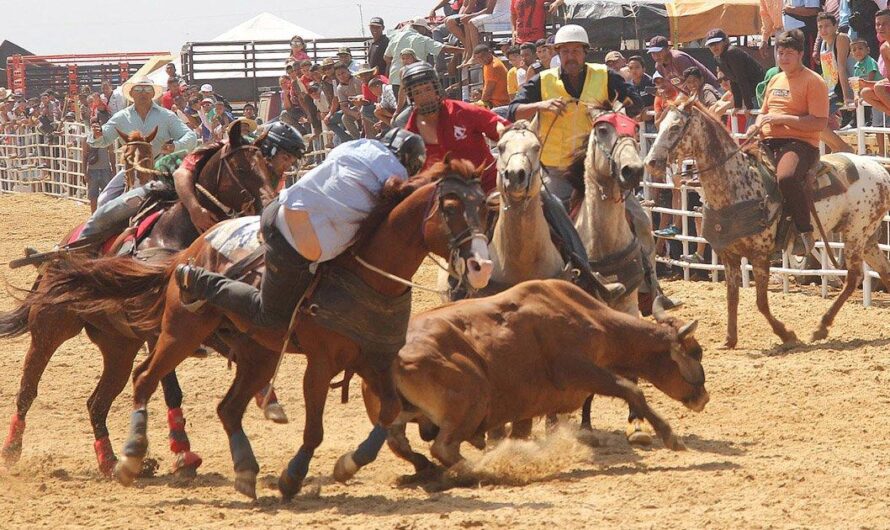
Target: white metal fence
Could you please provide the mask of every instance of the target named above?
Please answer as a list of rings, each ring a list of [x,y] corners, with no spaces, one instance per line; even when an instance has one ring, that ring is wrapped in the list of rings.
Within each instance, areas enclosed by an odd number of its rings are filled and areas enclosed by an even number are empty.
[[[85,125],[78,123],[63,123],[59,131],[51,133],[44,133],[34,126],[20,126],[7,128],[0,133],[0,189],[3,193],[36,192],[84,201],[86,197],[86,185],[84,177],[82,141],[85,136]]]
[[[656,236],[657,240],[668,240],[667,245],[679,245],[681,256],[689,256],[693,253],[689,250],[699,243],[707,244],[706,240],[693,233],[695,219],[701,219],[702,214],[691,207],[691,194],[700,194],[701,190],[698,186],[686,184],[676,187],[671,183],[652,182],[647,175],[644,181],[644,197],[652,199],[662,190],[669,190],[680,195],[680,208],[647,204],[648,212],[674,216],[682,221],[674,224],[681,230],[677,236]],[[834,269],[829,261],[824,243],[820,241],[816,243],[815,255],[810,259],[787,255],[783,250],[781,263],[770,268],[771,275],[778,275],[782,278],[783,290],[788,293],[791,277],[819,277],[822,297],[827,297],[831,278],[845,278],[847,271]],[[858,154],[886,156],[885,135],[890,135],[890,128],[883,123],[884,117],[879,112],[874,113],[873,120],[879,120],[881,126],[865,126],[865,105],[856,107],[854,127],[848,131],[841,133]],[[710,259],[699,264],[690,260],[671,257],[671,253],[657,256],[657,261],[681,269],[684,279],[690,279],[694,271],[704,271],[709,274],[711,281],[718,281],[719,272],[724,270],[716,254],[711,252]],[[866,307],[871,306],[873,281],[880,276],[863,263],[864,275],[863,286],[863,303]],[[890,215],[885,215],[881,228],[880,248],[890,255]],[[647,132],[641,127],[640,138],[641,155],[645,156],[657,133]],[[744,138],[744,131],[739,130],[739,113],[731,115],[730,122],[733,135],[737,141]],[[843,242],[839,235],[831,234],[829,245],[840,258],[843,253]],[[749,287],[751,266],[743,259],[743,287]]]

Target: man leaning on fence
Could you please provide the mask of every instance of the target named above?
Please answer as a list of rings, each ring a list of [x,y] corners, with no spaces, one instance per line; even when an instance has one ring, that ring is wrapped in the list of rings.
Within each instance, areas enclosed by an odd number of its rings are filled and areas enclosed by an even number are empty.
[[[157,127],[157,133],[152,142],[152,151],[156,156],[182,150],[192,151],[197,143],[197,136],[173,113],[153,101],[161,96],[163,88],[146,77],[136,77],[123,85],[123,95],[132,105],[114,114],[103,127],[93,123],[92,135],[88,135],[87,143],[92,148],[110,147],[119,136],[118,132],[127,134],[138,131],[147,136]],[[98,208],[86,223],[81,235],[81,239],[107,234],[123,227],[138,209],[149,190],[162,185],[159,181],[152,181],[144,186],[135,188],[125,193],[126,181],[124,172],[120,171],[110,182],[98,199]]]

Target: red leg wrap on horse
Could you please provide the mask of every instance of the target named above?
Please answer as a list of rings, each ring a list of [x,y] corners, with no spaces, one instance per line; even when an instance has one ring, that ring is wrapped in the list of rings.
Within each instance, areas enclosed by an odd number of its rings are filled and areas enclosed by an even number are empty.
[[[99,466],[101,472],[107,477],[112,477],[114,468],[117,461],[109,438],[106,436],[95,440],[94,444],[94,448]]]
[[[171,452],[176,453],[186,452],[190,450],[190,443],[187,435],[185,431],[185,421],[181,408],[174,408],[168,410],[167,418],[168,426],[170,430],[169,435],[170,448]]]
[[[17,413],[13,413],[10,422],[9,432],[4,444],[4,447],[17,447],[21,446],[22,441],[25,428],[25,420],[19,417]]]

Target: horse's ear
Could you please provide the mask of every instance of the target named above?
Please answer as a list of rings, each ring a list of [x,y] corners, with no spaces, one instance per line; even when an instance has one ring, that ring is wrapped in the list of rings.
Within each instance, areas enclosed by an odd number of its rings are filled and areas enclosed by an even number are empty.
[[[228,139],[230,147],[237,147],[243,144],[243,139],[241,135],[241,128],[242,122],[239,120],[235,120],[229,125],[228,132]]]
[[[268,129],[266,129],[254,140],[253,145],[258,147],[262,145],[269,133]]]
[[[129,141],[129,136],[121,131],[121,130],[115,127],[116,132],[124,143],[130,142]]]
[[[155,126],[155,127],[152,131],[145,139],[146,142],[151,143],[155,138],[158,132],[158,126]]]
[[[499,137],[503,135],[503,134],[507,129],[507,128],[503,123],[499,122],[498,122],[496,126],[496,129]]]
[[[535,113],[535,114],[530,122],[530,130],[537,136],[539,136],[540,122],[540,113]]]
[[[450,163],[453,157],[451,152],[447,152],[443,158],[443,162],[446,166],[450,165]]]

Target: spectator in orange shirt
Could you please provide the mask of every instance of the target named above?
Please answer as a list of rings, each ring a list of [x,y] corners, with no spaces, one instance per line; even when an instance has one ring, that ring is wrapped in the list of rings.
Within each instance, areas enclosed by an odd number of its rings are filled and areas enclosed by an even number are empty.
[[[498,107],[507,105],[510,101],[507,90],[507,70],[503,62],[496,58],[487,44],[480,44],[475,47],[473,51],[473,57],[476,63],[483,65],[483,83],[482,96],[479,102],[488,108]]]
[[[653,108],[655,115],[655,122],[657,128],[663,117],[663,111],[673,103],[679,95],[679,92],[673,84],[663,77],[661,73],[656,71],[653,75],[652,79],[658,90],[653,104]]]

